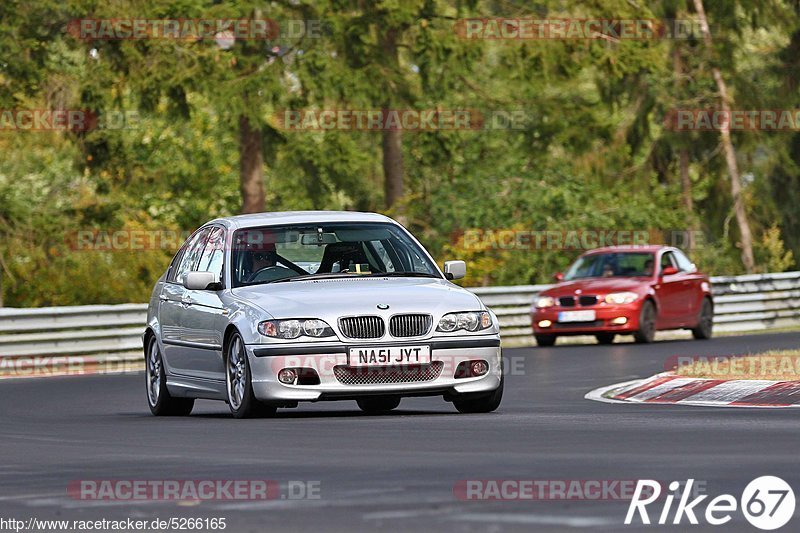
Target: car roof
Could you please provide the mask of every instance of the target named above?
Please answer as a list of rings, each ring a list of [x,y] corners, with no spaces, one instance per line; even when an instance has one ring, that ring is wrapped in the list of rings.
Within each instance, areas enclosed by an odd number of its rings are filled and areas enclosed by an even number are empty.
[[[286,211],[282,212],[267,212],[241,215],[219,218],[209,222],[208,224],[217,223],[235,229],[256,227],[285,224],[314,224],[340,222],[379,222],[397,224],[394,220],[382,214],[366,212],[340,211]]]
[[[626,245],[603,247],[587,251],[586,254],[625,252],[645,252],[654,253],[663,250],[673,250],[674,248],[670,246],[650,244],[648,245]]]

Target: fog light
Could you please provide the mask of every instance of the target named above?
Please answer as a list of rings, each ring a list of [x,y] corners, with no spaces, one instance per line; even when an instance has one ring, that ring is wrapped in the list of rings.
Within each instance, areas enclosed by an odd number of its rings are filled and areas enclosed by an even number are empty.
[[[487,361],[480,360],[478,361],[473,361],[470,368],[472,376],[481,376],[487,373],[489,369]]]
[[[618,317],[611,320],[611,324],[616,325],[622,325],[626,324],[628,320],[627,317]]]
[[[547,328],[552,326],[552,322],[549,320],[543,320],[538,322],[538,326],[542,328]]]
[[[295,369],[286,368],[288,369],[283,369],[279,371],[278,375],[278,379],[281,383],[286,384],[294,384],[297,379],[297,373]]]

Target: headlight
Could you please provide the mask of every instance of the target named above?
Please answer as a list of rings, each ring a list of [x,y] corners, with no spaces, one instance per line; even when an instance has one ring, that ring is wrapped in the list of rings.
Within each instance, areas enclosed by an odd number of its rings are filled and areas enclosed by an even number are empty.
[[[555,305],[555,299],[549,296],[544,296],[540,297],[536,300],[535,306],[538,308],[544,308],[551,307]]]
[[[318,338],[334,336],[334,332],[326,322],[318,319],[290,319],[286,320],[271,320],[262,322],[258,324],[258,331],[263,335],[276,338],[285,339],[295,339],[301,336],[305,336]]]
[[[633,292],[622,292],[618,293],[613,293],[606,295],[605,300],[606,303],[615,305],[626,304],[632,303],[634,301],[638,298],[638,294]]]
[[[437,327],[437,331],[444,332],[451,332],[459,330],[464,330],[473,332],[486,329],[492,326],[492,322],[491,315],[486,311],[480,311],[476,312],[471,312],[449,313],[442,317]]]

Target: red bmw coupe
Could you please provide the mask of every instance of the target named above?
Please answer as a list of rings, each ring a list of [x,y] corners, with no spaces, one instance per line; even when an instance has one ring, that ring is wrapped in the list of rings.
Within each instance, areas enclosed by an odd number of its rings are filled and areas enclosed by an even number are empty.
[[[656,330],[690,329],[696,339],[708,339],[712,336],[713,316],[713,301],[709,281],[680,250],[672,247],[651,245],[610,247],[589,251],[578,258],[564,274],[556,274],[557,284],[539,294],[532,307],[532,327],[538,346],[552,346],[559,336],[580,335],[594,335],[600,344],[611,344],[617,334],[632,334],[639,343],[652,343]]]

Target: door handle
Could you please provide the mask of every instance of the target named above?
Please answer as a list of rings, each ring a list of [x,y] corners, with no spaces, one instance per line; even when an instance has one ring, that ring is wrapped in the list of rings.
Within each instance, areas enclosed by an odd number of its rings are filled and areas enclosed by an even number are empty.
[[[181,304],[186,307],[193,305],[192,304],[192,302],[190,298],[183,297],[182,299],[181,297]]]

